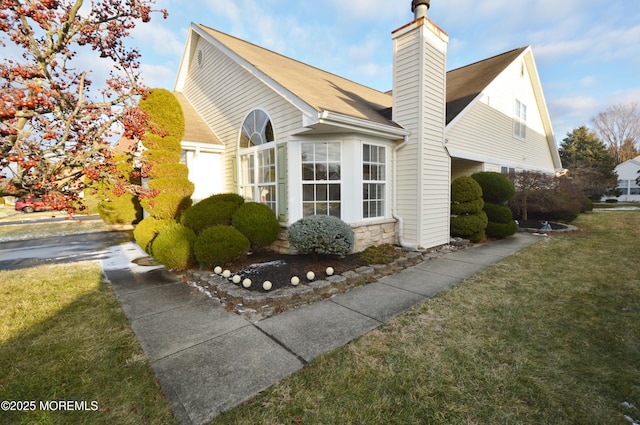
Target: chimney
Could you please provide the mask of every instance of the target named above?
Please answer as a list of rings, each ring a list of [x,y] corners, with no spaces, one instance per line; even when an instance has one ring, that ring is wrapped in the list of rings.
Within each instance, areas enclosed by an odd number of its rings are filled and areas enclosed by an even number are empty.
[[[392,119],[411,133],[402,147],[396,151],[397,163],[403,165],[396,170],[397,195],[395,213],[402,219],[403,227],[401,236],[407,244],[428,248],[448,243],[450,218],[450,158],[444,144],[445,120],[447,34],[425,16],[430,5],[430,0],[412,0],[412,9],[416,19],[392,32],[394,70]]]
[[[427,17],[427,12],[430,6],[430,0],[413,0],[412,3],[412,12],[414,13],[415,17],[416,20],[422,17]]]

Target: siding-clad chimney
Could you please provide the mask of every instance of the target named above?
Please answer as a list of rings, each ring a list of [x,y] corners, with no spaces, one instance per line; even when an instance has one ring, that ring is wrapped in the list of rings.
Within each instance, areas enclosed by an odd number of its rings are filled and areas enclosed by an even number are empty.
[[[425,248],[449,243],[450,201],[450,158],[444,145],[446,82],[446,57],[448,36],[425,16],[431,2],[427,0],[413,0],[411,5],[416,20],[392,32],[394,55],[393,98],[393,120],[411,132],[407,144],[397,151],[397,163],[402,165],[396,171],[396,214],[403,219],[403,242]]]

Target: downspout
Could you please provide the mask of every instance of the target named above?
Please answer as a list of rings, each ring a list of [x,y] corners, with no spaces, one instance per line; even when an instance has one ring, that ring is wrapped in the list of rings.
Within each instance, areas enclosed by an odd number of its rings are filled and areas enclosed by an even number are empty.
[[[403,237],[404,227],[404,221],[402,217],[397,214],[397,152],[406,146],[409,141],[409,135],[404,135],[404,141],[392,150],[393,172],[393,185],[392,192],[393,190],[392,209],[392,216],[398,223],[398,244],[404,249],[412,251],[418,251],[418,245],[410,244],[404,241]]]

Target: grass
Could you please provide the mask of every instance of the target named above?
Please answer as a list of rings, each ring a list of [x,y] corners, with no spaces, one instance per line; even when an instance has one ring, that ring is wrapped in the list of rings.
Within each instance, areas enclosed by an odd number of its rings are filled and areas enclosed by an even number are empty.
[[[547,238],[417,307],[347,346],[316,358],[308,367],[277,384],[248,402],[214,419],[215,424],[540,424],[628,424],[640,422],[640,268],[637,263],[640,250],[640,211],[598,212],[581,216],[576,223],[583,231],[569,235]]]
[[[35,401],[37,408],[33,411],[4,411],[0,413],[0,423],[25,424],[59,424],[63,423],[86,424],[170,424],[175,422],[168,404],[164,398],[150,366],[110,286],[103,281],[99,265],[95,263],[77,263],[72,265],[48,265],[14,271],[0,271],[0,382],[0,400]],[[39,403],[57,400],[86,402],[88,411],[41,410]]]

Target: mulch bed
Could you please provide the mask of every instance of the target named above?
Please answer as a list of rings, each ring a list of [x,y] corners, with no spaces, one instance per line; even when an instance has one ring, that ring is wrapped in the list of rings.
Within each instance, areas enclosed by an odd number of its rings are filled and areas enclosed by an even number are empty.
[[[239,275],[243,281],[246,277],[252,280],[252,284],[249,290],[263,292],[262,283],[269,280],[272,284],[272,291],[284,287],[290,286],[292,276],[298,276],[301,282],[306,281],[305,277],[309,271],[313,271],[317,279],[323,279],[327,278],[326,269],[332,267],[335,275],[366,265],[360,258],[360,254],[351,254],[343,258],[319,255],[315,257],[309,254],[288,255],[269,251],[256,251],[243,258],[224,265],[223,269],[227,269],[231,272],[231,276]]]

